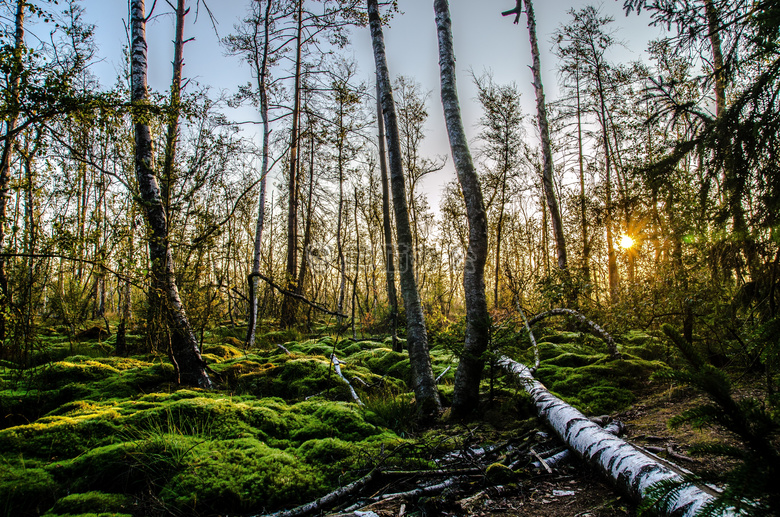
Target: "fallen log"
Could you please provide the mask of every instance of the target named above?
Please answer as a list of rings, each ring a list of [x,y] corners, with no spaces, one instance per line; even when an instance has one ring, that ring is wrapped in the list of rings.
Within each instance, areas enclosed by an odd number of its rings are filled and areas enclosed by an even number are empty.
[[[633,499],[638,501],[648,496],[650,488],[660,482],[683,481],[683,470],[667,462],[662,463],[620,438],[609,433],[589,419],[578,410],[551,394],[532,374],[528,367],[504,356],[499,359],[498,364],[521,381],[525,390],[532,398],[539,415],[575,453],[612,480],[618,489]],[[671,497],[665,509],[671,516],[692,517],[704,506],[715,498],[718,492],[708,487],[688,484]],[[732,511],[726,511],[721,515],[734,516],[739,515]]]

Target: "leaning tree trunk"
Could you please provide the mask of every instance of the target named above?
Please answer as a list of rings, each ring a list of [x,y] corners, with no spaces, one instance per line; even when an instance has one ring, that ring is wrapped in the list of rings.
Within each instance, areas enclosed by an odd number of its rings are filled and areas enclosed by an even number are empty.
[[[393,202],[396,220],[401,289],[407,320],[407,342],[412,372],[412,380],[419,414],[423,417],[431,416],[440,409],[441,405],[432,370],[428,346],[425,322],[414,273],[413,242],[407,204],[398,124],[389,73],[387,65],[383,35],[377,0],[367,0],[369,20],[385,125]]]
[[[382,187],[382,198],[383,228],[387,291],[393,351],[402,352],[403,347],[397,336],[398,308],[398,303],[395,282],[395,273],[392,232],[390,214],[390,197],[388,183],[388,175],[386,155],[385,134],[380,94],[379,83],[377,79],[376,89],[379,159]]]
[[[534,379],[528,367],[503,356],[497,363],[516,376],[521,382],[525,390],[532,398],[539,415],[574,452],[607,477],[624,493],[635,500],[640,500],[648,495],[651,488],[659,482],[683,482],[682,471],[671,463],[657,459],[606,431],[579,411],[553,395],[538,381]],[[714,498],[715,491],[693,485],[685,485],[668,503],[665,509],[668,514],[680,517],[692,517],[706,504]],[[723,515],[735,515],[732,511]]]
[[[540,133],[543,159],[542,177],[546,202],[550,213],[550,220],[556,245],[558,267],[562,270],[567,270],[567,255],[561,215],[553,183],[553,163],[548,121],[547,117],[544,92],[541,76],[540,54],[538,44],[535,19],[532,0],[523,0],[526,8],[527,20],[532,57],[532,70],[534,79],[533,83],[536,97],[537,119]]]
[[[487,349],[490,336],[490,322],[485,291],[484,270],[488,253],[487,220],[480,183],[470,153],[461,117],[456,85],[455,59],[448,0],[434,0],[434,6],[438,36],[441,89],[441,96],[452,155],[466,206],[469,229],[469,241],[463,277],[466,312],[466,324],[464,349],[456,372],[452,406],[452,417],[462,418],[475,410],[479,402],[479,387],[484,366],[484,355]]]
[[[166,216],[169,222],[172,218],[171,211],[171,193],[175,180],[175,165],[179,136],[179,122],[180,118],[184,40],[184,24],[187,11],[184,0],[177,0],[174,12],[176,20],[174,42],[174,58],[172,64],[172,77],[167,119],[164,160],[159,182],[161,199]],[[147,293],[148,308],[147,313],[147,340],[150,349],[160,348],[164,341],[167,323],[164,318],[165,306],[164,298],[165,286],[165,264],[161,262],[152,262],[151,275],[152,288]]]
[[[130,0],[132,30],[131,53],[131,96],[135,137],[135,169],[140,198],[148,230],[148,247],[151,261],[161,263],[163,298],[171,330],[171,351],[181,383],[207,388],[211,387],[211,382],[205,370],[205,364],[201,357],[197,342],[184,309],[175,280],[172,256],[168,240],[168,223],[155,174],[152,168],[154,161],[151,130],[146,120],[144,109],[149,103],[147,85],[147,46],[145,32],[146,22],[144,0]]]

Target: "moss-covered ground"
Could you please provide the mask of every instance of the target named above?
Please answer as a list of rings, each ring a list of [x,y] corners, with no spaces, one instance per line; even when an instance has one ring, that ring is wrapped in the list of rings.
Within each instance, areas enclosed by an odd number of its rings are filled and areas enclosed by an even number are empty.
[[[49,515],[218,515],[266,512],[303,503],[355,479],[375,465],[421,466],[430,461],[429,450],[420,444],[437,442],[438,429],[415,430],[408,356],[392,351],[387,339],[357,341],[329,336],[307,339],[278,332],[260,337],[260,348],[244,351],[236,338],[214,333],[202,349],[218,388],[207,392],[173,385],[173,369],[168,360],[155,355],[112,357],[110,342],[60,342],[52,331],[36,357],[23,369],[6,362],[0,366],[0,516]],[[540,341],[542,363],[537,375],[550,389],[590,414],[612,413],[628,406],[651,372],[665,365],[660,361],[667,350],[651,337],[636,332],[623,340],[623,359],[611,360],[602,341],[585,334],[548,331]],[[532,415],[511,380],[497,375],[484,381],[486,398],[492,385],[494,399],[481,415],[486,426],[498,429],[524,425]],[[451,393],[456,361],[449,347],[434,344],[431,351],[435,376],[452,367],[439,382],[445,402]],[[334,353],[344,364],[342,370],[366,405],[355,404],[345,383],[334,372],[328,357]],[[525,360],[531,354],[520,338],[511,354]],[[283,343],[289,354],[274,344],[292,336],[299,340]]]

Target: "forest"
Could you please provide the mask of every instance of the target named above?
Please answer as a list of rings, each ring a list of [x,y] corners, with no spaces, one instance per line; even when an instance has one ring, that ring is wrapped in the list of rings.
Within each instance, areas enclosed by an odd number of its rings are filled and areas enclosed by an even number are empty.
[[[624,20],[586,2],[564,13],[552,35],[537,31],[540,3],[527,0],[484,2],[496,25],[512,26],[528,45],[512,65],[517,82],[501,82],[494,73],[456,66],[457,33],[448,0],[433,0],[427,26],[437,38],[439,83],[434,90],[392,69],[394,50],[383,38],[406,13],[396,0],[243,0],[243,15],[219,34],[221,51],[246,65],[247,81],[232,91],[216,91],[187,76],[191,21],[208,26],[222,7],[204,0],[127,1],[123,67],[110,87],[93,70],[105,57],[87,14],[97,4],[78,0],[3,0],[0,11],[0,516],[203,516],[664,515],[780,515],[780,174],[780,3],[773,0],[619,0]],[[615,60],[619,25],[640,16],[661,31],[635,61]],[[370,35],[373,60],[367,77],[354,57],[355,34]],[[170,67],[165,90],[149,87],[150,63],[163,54]],[[425,140],[433,133],[447,134],[448,156],[431,154]],[[429,180],[454,169],[433,206]],[[165,25],[174,39],[158,49],[148,35]],[[458,95],[457,79],[477,91],[473,99]],[[479,112],[476,128],[463,122],[466,109]],[[444,126],[431,128],[432,110],[443,113]],[[235,114],[253,112],[251,125]]]

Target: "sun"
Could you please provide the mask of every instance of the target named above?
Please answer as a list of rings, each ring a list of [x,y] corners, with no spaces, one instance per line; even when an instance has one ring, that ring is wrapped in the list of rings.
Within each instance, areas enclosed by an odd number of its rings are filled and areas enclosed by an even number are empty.
[[[623,234],[620,238],[619,244],[621,248],[626,249],[633,247],[635,243],[634,239],[629,236],[625,234]]]

